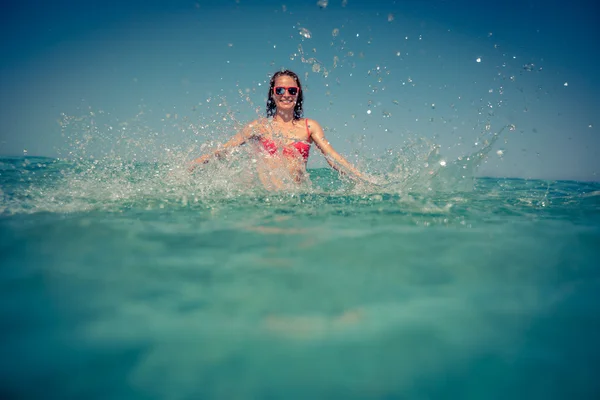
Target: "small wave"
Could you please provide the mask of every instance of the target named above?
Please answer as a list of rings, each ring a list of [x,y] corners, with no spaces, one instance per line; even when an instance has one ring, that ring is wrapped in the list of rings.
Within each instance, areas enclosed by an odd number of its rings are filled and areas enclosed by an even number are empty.
[[[582,194],[582,197],[587,198],[591,197],[595,197],[600,196],[600,190],[596,191],[594,191]]]

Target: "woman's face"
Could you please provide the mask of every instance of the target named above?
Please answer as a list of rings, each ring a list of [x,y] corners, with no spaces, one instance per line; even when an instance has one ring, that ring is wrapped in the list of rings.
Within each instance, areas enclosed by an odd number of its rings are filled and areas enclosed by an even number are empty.
[[[294,95],[292,95],[287,88],[283,93],[284,94],[279,95],[275,93],[272,93],[272,97],[275,102],[278,111],[293,111],[294,107],[295,107],[299,92],[298,93],[298,89]],[[286,75],[281,75],[276,78],[274,84],[274,88],[282,87],[286,88],[293,87],[298,87],[298,85],[294,78]]]

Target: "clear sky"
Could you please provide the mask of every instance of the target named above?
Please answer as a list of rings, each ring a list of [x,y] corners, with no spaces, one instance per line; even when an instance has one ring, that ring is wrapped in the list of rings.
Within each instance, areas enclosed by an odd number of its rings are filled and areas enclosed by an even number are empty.
[[[153,157],[169,146],[183,146],[211,139],[225,140],[239,125],[256,117],[264,108],[269,75],[279,68],[291,68],[303,78],[306,116],[320,121],[334,147],[342,153],[375,156],[401,147],[408,141],[423,137],[441,145],[441,152],[451,158],[472,152],[478,137],[510,124],[515,128],[505,131],[495,150],[480,170],[480,175],[552,179],[600,180],[600,80],[598,74],[600,28],[597,23],[600,8],[595,1],[515,0],[491,1],[398,0],[394,1],[360,0],[301,1],[244,0],[100,1],[7,1],[0,17],[0,154],[58,156],[74,145],[74,138],[62,137],[59,122],[63,113],[98,125],[88,131],[102,140],[89,140],[101,152],[108,152],[119,137],[136,136],[139,144],[134,157]],[[123,122],[134,120],[141,110],[145,126],[132,133]],[[311,166],[322,165],[322,157],[311,157]],[[155,138],[145,142],[139,137]]]

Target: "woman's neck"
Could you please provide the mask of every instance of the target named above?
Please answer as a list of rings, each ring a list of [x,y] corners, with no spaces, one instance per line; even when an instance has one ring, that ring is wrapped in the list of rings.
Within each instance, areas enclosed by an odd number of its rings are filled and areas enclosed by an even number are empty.
[[[277,113],[275,114],[273,119],[276,121],[285,123],[292,122],[293,122],[294,118],[293,110],[292,112],[283,112],[277,111]]]

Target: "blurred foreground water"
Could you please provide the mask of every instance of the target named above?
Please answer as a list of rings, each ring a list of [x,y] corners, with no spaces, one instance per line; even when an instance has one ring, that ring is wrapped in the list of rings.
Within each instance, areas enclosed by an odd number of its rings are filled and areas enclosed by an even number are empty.
[[[451,183],[436,170],[439,179],[369,188],[346,182],[327,169],[310,170],[312,185],[294,192],[270,193],[240,185],[244,178],[234,169],[221,176],[213,170],[209,186],[206,175],[183,177],[182,172],[149,162],[116,166],[38,158],[4,158],[0,160],[1,331],[0,394],[2,398],[172,399],[361,398],[387,399],[426,398],[492,398],[591,399],[600,394],[595,371],[600,361],[600,316],[598,254],[600,239],[600,183],[470,178],[471,188]]]

